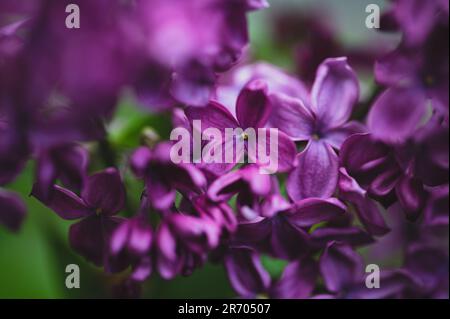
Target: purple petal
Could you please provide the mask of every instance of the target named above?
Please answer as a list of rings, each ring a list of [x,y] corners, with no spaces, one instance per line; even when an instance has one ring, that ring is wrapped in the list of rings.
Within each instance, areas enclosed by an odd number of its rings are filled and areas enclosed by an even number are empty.
[[[416,64],[412,59],[402,52],[397,50],[391,53],[390,53],[376,62],[374,70],[376,79],[378,82],[387,86],[401,86],[406,87],[414,85],[417,77],[416,73],[417,69]]]
[[[59,177],[64,185],[71,188],[78,189],[78,190],[82,188],[86,175],[89,159],[89,154],[87,150],[81,146],[77,145],[69,145],[58,148],[54,153],[54,161],[58,168],[60,176]]]
[[[352,246],[362,246],[374,243],[374,240],[369,234],[358,227],[347,227],[343,228],[329,227],[322,227],[318,228],[311,233],[311,237],[313,244],[319,247],[323,247],[325,245],[329,242],[334,240],[336,241],[343,242]]]
[[[399,0],[395,2],[395,15],[398,22],[405,34],[408,45],[416,45],[420,44],[425,40],[435,23],[437,11],[437,6],[436,1],[406,0]]]
[[[349,118],[352,112],[354,106],[358,100],[359,96],[359,85],[358,80],[354,72],[347,63],[347,58],[342,57],[340,58],[331,58],[326,60],[319,66],[314,84],[312,90],[312,109],[315,113],[319,121],[323,127],[330,128],[338,127],[345,123]]]
[[[339,149],[347,138],[354,134],[363,133],[367,131],[366,127],[360,123],[355,121],[351,121],[339,127],[325,132],[323,138],[326,142],[336,149]]]
[[[362,278],[363,264],[363,259],[349,246],[341,243],[333,242],[328,244],[323,254],[320,259],[320,269],[326,286],[329,291],[337,293],[347,289]]]
[[[20,228],[26,215],[26,207],[18,195],[0,189],[0,224],[2,224],[12,231],[17,232]]]
[[[377,98],[368,115],[368,126],[370,131],[376,138],[388,143],[399,143],[403,142],[408,138],[412,136],[425,114],[426,108],[426,102],[425,95],[418,90],[397,88],[389,88]]]
[[[355,179],[349,176],[344,167],[340,171],[339,184],[340,196],[354,205],[359,218],[362,223],[370,234],[380,236],[385,234],[390,230],[386,224],[375,201],[369,198],[366,191],[359,186]]]
[[[235,291],[242,297],[253,297],[260,293],[266,292],[270,284],[270,276],[261,264],[259,257],[253,249],[245,248],[231,248],[229,253],[226,256],[224,261],[230,282]]]
[[[314,131],[315,118],[313,114],[304,104],[300,99],[291,97],[281,93],[276,92],[270,95],[271,102],[273,106],[273,110],[269,120],[269,125],[276,128],[280,129],[293,139],[301,141],[310,139]]]
[[[147,147],[138,147],[140,148],[136,149],[130,157],[130,166],[133,172],[137,177],[142,178],[143,178],[149,166],[149,164],[152,158],[152,154],[151,150]]]
[[[39,193],[40,189],[33,188],[32,195],[56,213],[62,218],[68,220],[78,219],[84,217],[88,216],[95,213],[94,211],[87,207],[84,201],[74,193],[68,190],[54,184],[50,197],[46,199]]]
[[[113,217],[106,217],[93,215],[82,220],[72,225],[69,230],[69,242],[72,248],[79,254],[97,266],[103,266],[106,260],[108,251],[108,244],[112,234],[122,221],[121,219]]]
[[[287,181],[287,191],[291,199],[295,201],[299,201],[303,199],[311,197],[324,198],[328,198],[332,196],[336,188],[338,177],[338,159],[336,154],[331,147],[331,146],[324,142],[311,140],[308,144],[305,150],[297,155],[298,165],[290,174]]]
[[[43,200],[48,200],[51,192],[53,188],[53,185],[57,176],[57,170],[53,161],[49,153],[45,152],[45,153],[38,157],[36,165],[37,165],[36,172],[36,179],[35,188],[38,189],[37,193],[41,194]]]
[[[310,248],[309,241],[309,237],[306,231],[292,223],[285,214],[279,214],[272,219],[272,231],[270,241],[272,253],[275,257],[291,260],[307,254]]]
[[[308,258],[304,258],[300,260],[292,262],[286,266],[281,278],[274,285],[271,289],[271,296],[275,298],[290,299],[301,299],[308,298],[314,290],[318,273],[318,268],[316,262]]]
[[[297,165],[296,156],[296,152],[297,152],[295,144],[285,133],[274,128],[269,128],[265,129],[260,129],[258,133],[258,139],[265,135],[265,144],[259,139],[256,144],[248,143],[248,147],[247,151],[249,159],[256,163],[266,174],[273,174],[277,172],[287,172]],[[261,151],[260,146],[264,147]]]
[[[441,226],[448,229],[449,221],[449,185],[444,185],[442,186],[436,187],[431,190],[431,195],[429,200],[425,208],[424,217],[424,224],[427,226]]]
[[[328,199],[308,198],[295,203],[290,211],[285,215],[291,223],[299,227],[310,227],[318,223],[331,220],[340,216],[346,212],[346,206],[338,200],[333,198]]]
[[[248,84],[243,88],[238,97],[236,107],[236,116],[242,128],[263,128],[267,122],[272,109],[272,105],[268,96],[268,85],[262,80],[254,80]]]
[[[177,245],[176,239],[172,233],[167,223],[162,223],[158,230],[156,240],[157,245],[157,250],[156,265],[161,276],[166,279],[170,279],[176,276],[180,270],[182,266],[182,260],[178,257],[176,251]]]
[[[258,169],[255,165],[250,165],[222,176],[214,181],[209,188],[207,194],[210,199],[217,202],[227,200],[232,197],[236,193],[245,189],[249,190],[253,194],[261,196],[267,195],[270,191],[271,185],[270,177],[268,175],[259,173]]]
[[[89,177],[84,188],[83,188],[81,196],[88,206],[96,210],[100,210],[102,214],[113,215],[123,209],[125,201],[125,190],[119,172],[114,168],[108,168]]]
[[[209,128],[216,128],[222,131],[226,128],[233,128],[239,127],[239,123],[225,107],[220,104],[216,102],[212,102],[203,108],[196,108],[190,107],[185,110],[187,118],[191,123],[195,120],[201,120],[202,126],[202,130]]]
[[[406,215],[409,220],[414,221],[418,218],[425,204],[426,198],[426,191],[425,191],[422,183],[418,180],[410,177],[404,176],[399,181],[396,186],[396,193],[399,200]]]

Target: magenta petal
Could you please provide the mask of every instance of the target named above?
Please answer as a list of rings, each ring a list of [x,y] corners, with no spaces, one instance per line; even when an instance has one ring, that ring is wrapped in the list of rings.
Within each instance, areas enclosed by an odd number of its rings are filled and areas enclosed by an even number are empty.
[[[108,252],[108,244],[112,234],[122,221],[121,219],[113,217],[106,217],[93,215],[82,220],[72,225],[69,230],[69,241],[72,248],[79,254],[97,266],[102,266],[106,260]]]
[[[158,250],[157,249],[156,265],[161,276],[166,279],[171,279],[177,275],[181,268],[182,264],[182,260],[178,257],[176,252],[177,246],[176,239],[168,227],[167,223],[162,223],[157,233],[156,241]]]
[[[265,174],[260,174],[258,167],[250,165],[238,170],[233,171],[222,176],[215,180],[210,186],[207,193],[210,199],[217,202],[227,200],[237,193],[245,189],[255,195],[264,196],[270,192],[271,186],[270,176]]]
[[[140,148],[136,149],[130,157],[130,166],[133,172],[137,177],[142,178],[143,178],[145,174],[149,164],[152,158],[152,154],[151,150],[147,147],[138,147]]]
[[[45,205],[51,209],[55,212],[62,218],[68,220],[78,219],[96,213],[88,207],[87,207],[84,201],[74,193],[66,189],[56,185],[54,185],[51,194],[50,198],[46,199],[39,193],[40,189],[33,188],[32,195],[42,202]]]
[[[264,127],[272,110],[272,105],[268,96],[268,88],[267,83],[262,80],[254,80],[248,84],[243,88],[238,97],[236,107],[236,115],[240,124],[243,129],[250,128],[257,128]]]
[[[0,224],[2,224],[12,231],[18,231],[20,228],[26,215],[26,207],[18,195],[0,189]]]
[[[312,101],[312,108],[322,126],[329,128],[338,127],[343,124],[348,120],[359,97],[359,82],[354,72],[349,66],[345,57],[331,58],[324,61],[319,67],[317,72],[316,79],[313,85],[311,97]]]
[[[266,292],[270,284],[270,276],[262,265],[258,255],[254,250],[247,248],[231,248],[229,253],[225,256],[225,265],[231,285],[238,294],[243,297],[253,297],[260,293]]]
[[[328,199],[308,198],[295,203],[290,211],[284,215],[288,218],[291,223],[299,227],[310,227],[318,223],[331,220],[340,216],[346,212],[346,206],[338,200],[333,198]]]
[[[270,95],[270,98],[273,106],[273,110],[269,120],[269,125],[279,129],[295,140],[307,140],[312,136],[314,129],[315,119],[312,113],[304,104],[300,99],[291,97],[278,92]]]
[[[331,242],[326,248],[320,259],[320,269],[326,286],[329,291],[337,293],[349,288],[356,282],[357,282],[362,278],[363,264],[362,258],[349,246],[341,243]]]
[[[397,88],[389,88],[377,98],[368,115],[368,126],[370,131],[376,138],[388,143],[399,143],[403,142],[412,135],[425,115],[426,107],[426,99],[424,94],[418,90]]]
[[[83,190],[81,196],[88,206],[96,210],[101,210],[102,213],[108,215],[114,215],[123,209],[125,201],[125,189],[118,171],[114,168],[110,168],[95,174],[89,177]]]
[[[303,199],[311,197],[322,198],[328,198],[332,196],[336,188],[338,177],[338,158],[331,146],[324,142],[311,140],[308,144],[305,150],[297,155],[298,165],[290,174],[287,181],[287,191],[291,199],[295,201],[299,201]]]
[[[318,268],[316,262],[308,258],[304,258],[300,260],[292,262],[286,266],[280,279],[274,285],[271,289],[271,295],[273,298],[292,299],[299,299],[308,298],[314,290],[318,273]]]

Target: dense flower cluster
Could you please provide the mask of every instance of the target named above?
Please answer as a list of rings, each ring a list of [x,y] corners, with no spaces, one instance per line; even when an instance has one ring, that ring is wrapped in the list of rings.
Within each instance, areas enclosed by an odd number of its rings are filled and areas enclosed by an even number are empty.
[[[69,229],[69,242],[73,250],[108,273],[128,272],[123,289],[132,291],[156,272],[165,279],[189,275],[206,262],[223,263],[235,292],[241,297],[302,298],[369,298],[448,297],[449,135],[449,102],[448,1],[394,0],[384,18],[382,28],[402,32],[402,41],[394,51],[378,57],[373,70],[380,93],[365,106],[360,95],[360,82],[347,57],[337,57],[335,48],[320,53],[326,56],[314,73],[298,79],[271,65],[261,62],[233,67],[247,43],[246,12],[268,6],[264,0],[195,0],[77,1],[84,11],[83,26],[75,31],[62,28],[67,0],[5,1],[0,2],[0,185],[7,185],[21,172],[29,158],[35,159],[35,182],[30,194],[66,220],[77,220]],[[174,125],[193,130],[189,124],[196,120],[223,133],[226,128],[253,128],[267,131],[279,129],[280,166],[277,175],[262,175],[257,164],[174,163],[170,156],[172,141],[161,141],[151,146],[144,144],[130,153],[125,166],[107,167],[93,174],[89,168],[90,151],[84,142],[103,142],[106,135],[105,125],[112,117],[122,91],[131,91],[146,110],[170,112]],[[12,230],[18,230],[27,209],[17,195],[0,188],[0,222]],[[119,216],[127,207],[125,175],[144,182],[139,208],[133,216]],[[369,289],[365,283],[365,265],[372,263],[381,264],[381,288]],[[280,277],[268,273],[261,256],[286,262]],[[400,255],[400,267],[383,267],[382,261]],[[363,259],[359,251],[362,246],[366,252]]]

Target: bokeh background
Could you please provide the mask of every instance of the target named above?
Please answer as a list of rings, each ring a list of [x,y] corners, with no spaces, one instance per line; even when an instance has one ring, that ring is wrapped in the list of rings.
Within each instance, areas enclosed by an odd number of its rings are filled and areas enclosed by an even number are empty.
[[[71,251],[68,245],[67,232],[70,222],[61,220],[57,215],[47,209],[35,199],[28,196],[33,182],[34,163],[30,162],[20,177],[9,188],[22,194],[28,207],[28,216],[19,234],[12,234],[0,226],[0,298],[111,298],[111,287],[120,280],[120,276],[107,276]],[[375,50],[381,47],[394,48],[399,38],[396,34],[382,34],[365,27],[366,6],[371,3],[378,4],[382,10],[387,6],[386,0],[268,0],[272,8],[250,14],[250,37],[249,60],[264,60],[284,68],[293,73],[299,71],[295,61],[295,54],[308,38],[315,37],[314,30],[301,25],[301,19],[317,15],[319,21],[335,32],[336,39],[347,50],[371,47]],[[188,278],[178,278],[172,281],[164,281],[155,274],[146,283],[143,296],[147,298],[226,298],[235,296],[228,282],[224,269],[219,265],[208,264]],[[131,99],[124,97],[110,126],[108,139],[115,148],[125,155],[128,149],[137,145],[144,129],[152,128],[165,138],[170,130],[170,122],[167,115],[156,115],[140,112]],[[81,272],[81,288],[69,290],[65,286],[65,266],[72,263],[79,264]],[[130,198],[134,200],[137,207],[141,187],[136,181],[126,180]],[[267,259],[262,261],[274,277],[281,272],[284,264],[274,260]],[[363,92],[369,92],[373,82],[369,72],[359,74],[363,87]],[[95,170],[97,164],[95,157],[91,164],[91,170]]]

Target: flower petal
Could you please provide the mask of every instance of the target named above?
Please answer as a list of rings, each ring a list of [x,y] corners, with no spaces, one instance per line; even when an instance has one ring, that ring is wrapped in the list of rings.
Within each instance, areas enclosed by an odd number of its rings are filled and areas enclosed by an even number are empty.
[[[236,116],[242,128],[261,128],[265,126],[272,110],[272,105],[268,95],[268,87],[266,82],[262,80],[254,80],[248,84],[243,88],[238,97],[236,107]]]
[[[291,299],[299,299],[308,298],[314,290],[318,273],[318,268],[316,262],[308,258],[304,258],[298,261],[294,261],[287,265],[280,279],[274,285],[271,289],[270,295],[274,298]]]
[[[18,195],[0,189],[0,224],[2,224],[12,231],[18,231],[20,228],[26,215],[26,207]]]
[[[238,248],[231,248],[229,253],[226,256],[224,261],[230,282],[235,291],[242,297],[253,297],[260,293],[266,292],[270,284],[270,276],[262,265],[258,255],[254,250],[247,248],[240,247]]]
[[[311,97],[312,101],[312,109],[315,113],[322,127],[331,128],[338,127],[343,124],[348,120],[359,97],[359,82],[354,72],[347,63],[347,57],[341,57],[339,58],[331,58],[324,61],[319,67],[317,72],[316,79],[313,85]]]
[[[300,99],[291,97],[281,93],[275,92],[270,95],[271,102],[273,106],[273,110],[269,120],[269,126],[280,129],[293,139],[298,141],[307,140],[312,136],[314,130],[315,118],[313,114],[304,104]]]
[[[108,168],[89,177],[84,188],[83,188],[81,196],[88,206],[96,210],[100,209],[102,213],[108,215],[114,215],[123,209],[125,201],[125,189],[118,171],[114,168]]]
[[[367,131],[366,127],[360,123],[355,121],[351,121],[337,128],[332,129],[324,133],[323,139],[333,147],[336,149],[340,149],[341,146],[347,138],[354,134],[363,133]]]
[[[420,90],[397,88],[389,88],[377,98],[368,115],[368,126],[370,131],[374,137],[388,143],[399,143],[403,142],[412,135],[425,115],[426,107],[426,97]]]
[[[326,248],[320,259],[320,269],[326,286],[329,291],[337,293],[346,290],[361,279],[363,275],[363,261],[360,255],[359,255],[349,246],[341,243],[331,242]]]
[[[341,168],[339,178],[339,189],[341,198],[350,202],[354,205],[359,218],[367,230],[371,234],[380,236],[386,234],[390,230],[385,221],[375,201],[369,198],[366,191],[359,186],[355,179],[349,176],[345,169],[346,168]]]
[[[324,142],[311,140],[308,144],[305,150],[297,155],[298,165],[290,174],[287,181],[287,191],[291,199],[295,201],[299,201],[303,199],[311,197],[324,198],[328,198],[332,196],[336,188],[338,177],[338,159],[336,154],[331,147],[331,146]]]
[[[88,216],[94,213],[89,207],[87,207],[84,201],[74,193],[68,190],[57,185],[54,185],[49,198],[45,199],[40,193],[40,189],[34,188],[33,189],[31,194],[45,205],[51,209],[56,213],[62,218],[68,220],[78,219],[83,217]]]
[[[97,266],[103,266],[107,258],[108,252],[108,245],[112,234],[122,221],[122,219],[111,217],[106,217],[93,215],[82,220],[72,225],[69,230],[69,242],[72,248],[79,254]]]
[[[328,199],[308,198],[295,203],[289,213],[284,214],[288,218],[291,223],[299,227],[310,227],[318,223],[331,220],[340,216],[345,213],[346,209],[345,205],[337,199],[332,198]]]

